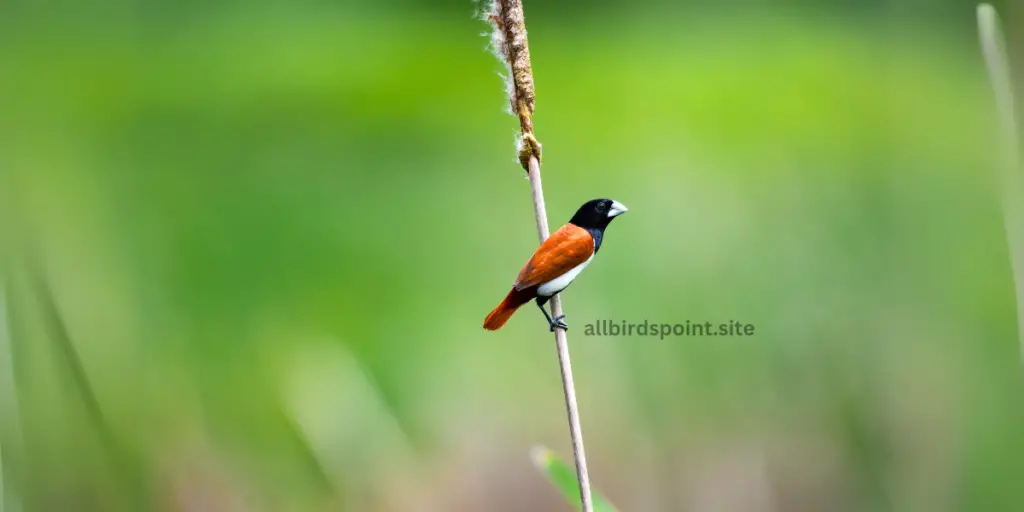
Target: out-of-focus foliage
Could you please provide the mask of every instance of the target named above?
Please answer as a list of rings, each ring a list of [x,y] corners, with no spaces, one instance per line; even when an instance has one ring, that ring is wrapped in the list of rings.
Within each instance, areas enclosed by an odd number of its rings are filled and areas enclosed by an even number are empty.
[[[535,466],[543,473],[577,510],[582,509],[579,482],[575,468],[571,467],[546,448],[538,446],[533,449],[531,453]],[[592,490],[591,504],[594,512],[616,512],[615,508],[595,490]]]
[[[540,442],[570,454],[555,352],[540,313],[526,307],[496,334],[479,328],[536,244],[528,187],[513,153],[515,120],[504,114],[503,86],[469,2],[104,2],[6,3],[0,20],[0,221],[20,414],[1,421],[6,501],[16,492],[27,510],[139,510],[138,499],[152,510],[565,510],[564,502],[529,464],[528,447]],[[630,2],[526,2],[538,94],[536,126],[545,150],[545,184],[552,225],[564,222],[585,199],[610,195],[632,209],[610,228],[600,256],[564,296],[593,483],[622,510],[1018,510],[1024,458],[1024,418],[1012,285],[993,175],[992,104],[967,2]],[[598,319],[669,322],[738,320],[757,326],[749,338],[585,337],[583,326]],[[108,433],[91,421],[26,273],[33,264],[43,271],[101,406]]]

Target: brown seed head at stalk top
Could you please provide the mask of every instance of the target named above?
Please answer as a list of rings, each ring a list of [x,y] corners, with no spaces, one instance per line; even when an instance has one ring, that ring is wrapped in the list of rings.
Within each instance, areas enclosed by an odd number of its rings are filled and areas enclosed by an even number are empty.
[[[522,139],[519,148],[519,156],[522,166],[527,169],[530,157],[534,156],[540,160],[540,145],[535,138],[532,119],[535,106],[535,93],[522,0],[493,0],[487,18],[495,25],[492,37],[493,50],[509,70],[508,87],[511,110],[519,118],[522,135]]]

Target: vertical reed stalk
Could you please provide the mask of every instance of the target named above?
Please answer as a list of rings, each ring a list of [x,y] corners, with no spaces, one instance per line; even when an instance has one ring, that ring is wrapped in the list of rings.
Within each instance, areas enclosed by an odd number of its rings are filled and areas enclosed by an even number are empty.
[[[541,243],[549,237],[549,229],[540,170],[541,147],[534,134],[532,118],[535,106],[535,93],[522,0],[494,0],[486,17],[495,26],[492,37],[493,49],[499,58],[508,68],[507,84],[512,112],[519,118],[521,131],[518,147],[518,154],[521,165],[527,171],[531,187],[538,236]],[[555,340],[559,361],[570,432],[583,512],[592,512],[593,508],[584,445],[566,332],[562,329],[555,329]],[[558,317],[563,313],[559,294],[551,299],[552,317]]]

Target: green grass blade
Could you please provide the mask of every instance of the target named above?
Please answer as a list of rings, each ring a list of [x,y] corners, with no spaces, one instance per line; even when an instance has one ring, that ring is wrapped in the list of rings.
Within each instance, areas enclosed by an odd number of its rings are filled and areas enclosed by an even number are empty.
[[[574,469],[556,456],[552,451],[542,446],[537,446],[531,452],[531,457],[535,465],[553,484],[568,501],[573,505],[575,509],[579,510],[581,501],[578,481]],[[617,512],[617,509],[613,506],[595,490],[592,490],[593,506],[594,512]]]

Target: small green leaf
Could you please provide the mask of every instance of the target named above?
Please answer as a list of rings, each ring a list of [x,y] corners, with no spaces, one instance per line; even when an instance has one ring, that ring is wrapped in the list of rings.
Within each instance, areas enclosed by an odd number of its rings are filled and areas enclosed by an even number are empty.
[[[576,477],[575,470],[560,459],[550,450],[542,446],[537,446],[531,452],[531,457],[535,465],[554,485],[577,510],[581,510],[581,501],[578,481]],[[616,508],[591,488],[594,512],[617,512]]]

